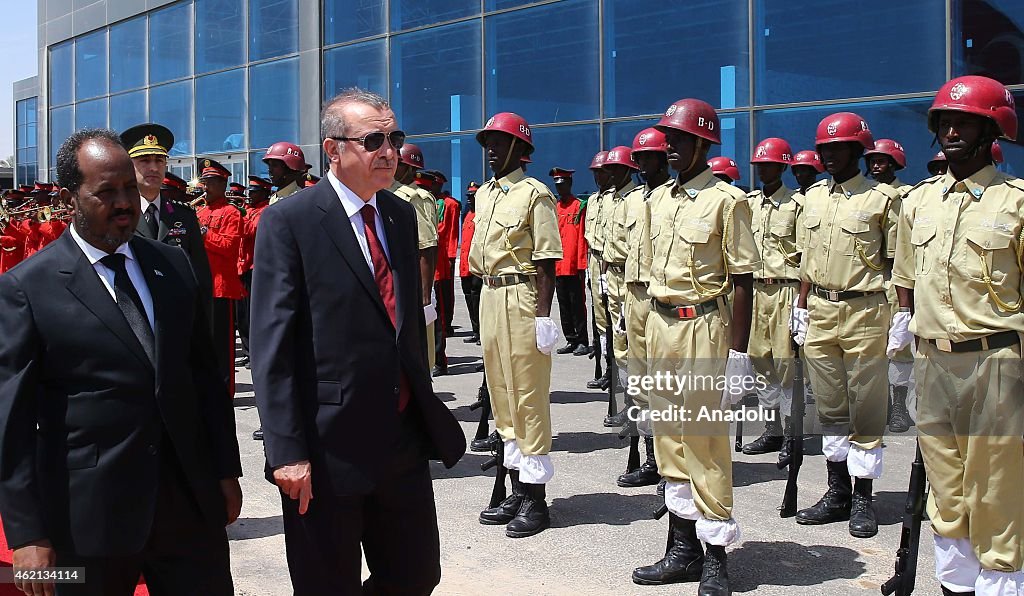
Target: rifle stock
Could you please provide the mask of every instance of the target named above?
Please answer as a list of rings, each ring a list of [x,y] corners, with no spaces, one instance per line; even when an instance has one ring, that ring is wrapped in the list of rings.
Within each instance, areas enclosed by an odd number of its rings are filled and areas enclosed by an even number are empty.
[[[609,385],[608,386],[608,407],[607,416],[611,417],[616,415],[618,411],[616,400],[616,388],[618,381],[618,369],[614,354],[613,344],[614,322],[612,321],[609,306],[609,302],[607,294],[603,294],[601,298],[607,321],[605,340],[605,354],[608,360]]]
[[[497,467],[495,480],[489,502],[489,508],[497,507],[507,496],[505,481],[507,470],[503,464],[501,452],[494,451],[492,458],[481,464],[481,470],[486,471],[493,467]]]
[[[799,473],[803,463],[804,431],[803,426],[805,414],[805,404],[803,364],[800,357],[799,346],[794,344],[794,372],[791,411],[791,431],[790,436],[787,440],[788,446],[788,456],[780,459],[778,463],[779,469],[788,466],[787,482],[780,511],[780,517],[787,518],[795,516],[797,512],[797,494]]]
[[[918,444],[911,472],[901,534],[900,546],[897,551],[894,576],[881,585],[880,590],[883,595],[910,596],[915,589],[921,528],[924,512],[926,477],[922,455]]]

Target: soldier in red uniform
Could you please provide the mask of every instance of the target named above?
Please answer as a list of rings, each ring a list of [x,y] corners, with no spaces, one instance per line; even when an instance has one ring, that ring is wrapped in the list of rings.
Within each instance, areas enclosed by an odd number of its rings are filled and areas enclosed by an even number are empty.
[[[242,355],[235,362],[235,366],[249,366],[249,299],[254,259],[254,251],[256,231],[261,213],[269,204],[269,199],[272,192],[272,184],[269,180],[256,176],[249,176],[249,183],[246,200],[247,206],[242,225],[242,238],[240,248],[238,264],[238,272],[246,294],[237,304],[236,317],[236,324],[242,348]]]
[[[230,172],[213,159],[199,159],[201,173],[200,177],[206,188],[206,206],[200,208],[196,213],[204,238],[204,243],[209,259],[213,282],[213,333],[219,367],[232,396],[234,395],[234,370],[233,366],[235,333],[233,313],[233,301],[240,299],[244,292],[238,269],[238,260],[242,236],[243,223],[239,209],[229,204],[225,195]]]
[[[457,254],[458,242],[459,217],[461,205],[453,199],[444,197],[443,188],[446,178],[440,171],[417,172],[417,181],[423,179],[425,188],[436,198],[438,218],[438,256],[435,267],[434,288],[438,311],[438,319],[434,329],[435,337],[435,365],[432,371],[433,376],[447,375],[446,338],[451,336],[450,329],[451,312],[454,304],[454,254]]]
[[[472,334],[464,340],[464,343],[475,343],[480,346],[479,311],[480,296],[482,288],[482,280],[469,271],[469,251],[475,229],[475,194],[479,187],[476,182],[470,182],[466,191],[466,214],[463,220],[460,246],[459,273],[472,327]]]
[[[459,250],[459,223],[463,205],[451,195],[449,191],[442,189],[447,180],[442,172],[435,172],[439,182],[437,189],[438,197],[444,201],[444,216],[449,217],[452,224],[447,230],[449,232],[447,238],[447,252],[449,269],[451,273],[447,279],[444,291],[450,308],[445,312],[446,337],[452,337],[455,333],[452,325],[454,306],[454,284],[456,261]]]
[[[555,167],[549,171],[559,196],[556,206],[556,211],[562,246],[562,258],[555,263],[555,285],[563,334],[567,341],[566,345],[555,351],[559,354],[587,355],[589,350],[585,296],[585,280],[587,245],[583,236],[584,218],[582,202],[572,193],[572,176],[575,170]]]

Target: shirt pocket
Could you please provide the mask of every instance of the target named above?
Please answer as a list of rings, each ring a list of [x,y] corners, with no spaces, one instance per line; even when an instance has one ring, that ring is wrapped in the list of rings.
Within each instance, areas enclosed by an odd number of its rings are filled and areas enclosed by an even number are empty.
[[[803,225],[804,226],[805,242],[805,247],[809,249],[818,247],[820,241],[820,228],[821,220],[819,216],[814,215],[814,216],[809,215],[805,217]]]
[[[870,223],[855,219],[844,219],[840,224],[839,244],[843,254],[850,256],[863,254],[864,258],[873,259],[879,250],[877,234],[872,234]]]
[[[965,236],[967,243],[967,247],[964,253],[966,260],[965,269],[972,279],[985,281],[990,279],[993,283],[1001,283],[1008,273],[1017,267],[1016,248],[1013,244],[1015,240],[1014,235],[1008,231],[986,228],[976,227],[967,229]]]
[[[707,226],[685,221],[677,225],[676,232],[683,245],[682,250],[675,250],[676,254],[683,258],[682,265],[688,265],[688,258],[692,258],[694,265],[699,267],[714,261],[714,249],[711,245],[711,233]]]
[[[912,228],[910,241],[914,251],[915,267],[915,275],[924,275],[929,273],[932,267],[933,262],[938,256],[933,253],[933,240],[936,234],[936,226],[932,225],[920,225]]]

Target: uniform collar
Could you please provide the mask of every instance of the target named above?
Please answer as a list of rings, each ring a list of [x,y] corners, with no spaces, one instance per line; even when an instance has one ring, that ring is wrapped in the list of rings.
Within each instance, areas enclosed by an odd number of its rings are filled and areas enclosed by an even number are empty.
[[[504,193],[508,193],[512,186],[521,181],[526,177],[521,168],[517,168],[502,178],[495,181],[495,186]]]
[[[633,180],[630,180],[622,189],[618,190],[613,189],[612,192],[614,198],[618,199],[622,199],[627,194],[637,187]]]
[[[790,189],[783,183],[771,196],[765,195],[762,189],[760,193],[762,197],[762,203],[769,201],[773,203],[777,207],[787,202],[792,199],[792,190]]]
[[[83,239],[77,231],[74,222],[70,226],[70,235],[88,259],[91,265],[95,265],[109,254],[93,246]],[[114,254],[123,254],[127,259],[135,261],[135,257],[128,243],[126,242],[116,248]]]
[[[980,199],[986,189],[992,182],[996,175],[997,171],[992,165],[988,165],[961,181],[957,181],[951,173],[947,172],[941,179],[943,196],[947,196],[952,192],[965,192],[976,199]]]
[[[859,172],[856,175],[842,183],[836,182],[834,178],[830,180],[830,192],[835,193],[842,194],[847,197],[857,194],[863,191],[869,184],[868,180]]]
[[[684,183],[678,184],[678,178],[671,179],[667,184],[671,184],[671,191],[673,196],[679,196],[681,193],[687,195],[690,199],[694,199],[700,191],[715,185],[719,180],[714,177],[711,167],[707,167],[701,173]]]

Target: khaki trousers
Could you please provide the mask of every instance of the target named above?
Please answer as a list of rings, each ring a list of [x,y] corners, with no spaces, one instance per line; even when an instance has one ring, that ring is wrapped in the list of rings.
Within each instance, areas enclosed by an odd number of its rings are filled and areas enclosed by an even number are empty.
[[[604,334],[607,328],[607,318],[602,305],[600,286],[601,265],[602,259],[598,256],[590,254],[588,264],[588,272],[590,280],[591,302],[593,314],[594,322],[599,334]],[[605,347],[603,344],[600,350],[604,351]],[[601,338],[593,338],[598,342]]]
[[[780,284],[766,285],[755,282],[755,287],[753,303],[753,316],[748,347],[748,352],[756,374],[763,377],[764,382],[788,389],[793,383],[793,360],[792,337],[789,327],[793,301],[798,292],[798,284],[784,285]],[[765,404],[761,406],[776,408],[779,403]],[[788,416],[789,412],[782,413]]]
[[[835,303],[812,294],[808,296],[809,324],[804,347],[805,366],[815,397],[819,420],[824,427],[842,427],[853,444],[864,450],[880,447],[887,417],[888,385],[886,349],[891,316],[890,308],[883,291],[870,295]]]
[[[536,329],[535,324],[537,296],[536,284],[532,279],[528,282],[494,288],[484,285],[481,294],[480,313],[481,341],[487,381],[496,429],[503,440],[515,440],[523,455],[543,455],[550,452],[552,441],[550,405],[551,356],[543,354],[536,348]]]
[[[653,421],[656,460],[660,474],[670,482],[690,482],[695,505],[705,519],[722,521],[731,519],[733,503],[732,462],[732,444],[729,434],[729,423],[720,418],[710,420],[699,417],[721,412],[722,388],[718,386],[725,373],[731,334],[718,310],[691,320],[671,318],[652,309],[648,318],[646,334],[652,372],[687,378],[689,386],[680,390],[666,391],[656,387],[650,397],[650,410],[669,414],[677,411],[683,419],[679,421]],[[712,383],[706,384],[701,380],[711,377]]]
[[[650,298],[647,292],[647,287],[637,283],[628,283],[625,298],[626,332],[627,336],[627,369],[631,377],[638,381],[649,374],[649,359],[647,345],[646,326],[651,308]],[[644,410],[648,409],[649,403],[649,397],[646,391],[641,390],[632,396],[635,403]]]
[[[436,360],[435,347],[436,343],[435,340],[435,323],[427,324],[425,330],[427,342],[428,370],[432,370],[435,365]]]
[[[1024,443],[1024,378],[1020,345],[979,352],[954,354],[940,351],[931,343],[919,341],[919,356],[914,366],[919,390],[917,424],[920,435],[919,442],[931,488],[927,504],[933,530],[939,535],[951,539],[968,539],[983,569],[1004,572],[1020,571],[1024,565],[1024,495]]]
[[[614,355],[620,371],[624,371],[626,367],[627,349],[627,335],[617,330],[623,327],[622,319],[626,292],[626,285],[624,279],[624,270],[620,267],[614,268],[610,265],[606,274],[608,289],[608,307],[610,319],[608,323],[614,331],[612,336]]]

